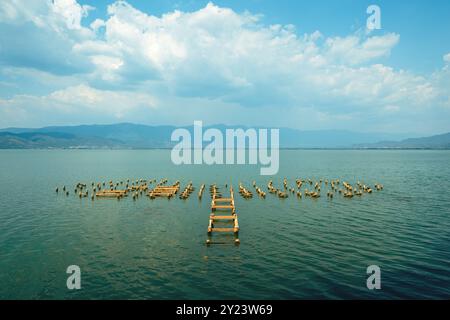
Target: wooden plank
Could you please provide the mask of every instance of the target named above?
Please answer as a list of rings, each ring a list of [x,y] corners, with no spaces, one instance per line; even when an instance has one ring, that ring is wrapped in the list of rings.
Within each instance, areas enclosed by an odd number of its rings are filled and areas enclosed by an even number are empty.
[[[116,198],[121,196],[117,194],[96,194],[96,197],[116,197]]]
[[[238,219],[235,213],[234,196],[233,188],[230,186],[230,198],[216,198],[216,191],[215,189],[212,195],[211,208],[212,212],[210,215],[208,230],[209,235],[213,232],[231,232],[237,234],[239,231],[239,225],[237,221]],[[219,220],[229,220],[226,222],[229,226],[231,223],[232,227],[219,227],[217,228],[213,227],[215,221]],[[215,215],[215,209],[229,209],[232,211],[227,214],[223,215]],[[211,239],[207,239],[207,244],[211,244]],[[239,240],[235,240],[235,243],[239,243]],[[217,203],[223,203],[221,204],[215,204]]]
[[[212,209],[234,209],[234,206],[232,205],[214,205],[213,204]]]
[[[176,187],[157,187],[153,190],[170,190],[170,191],[174,190],[178,190],[180,188]]]
[[[234,228],[212,228],[211,231],[214,232],[234,232]]]
[[[150,193],[159,194],[174,194],[174,192],[166,191],[150,191]]]
[[[148,194],[151,197],[169,197],[173,196],[178,192],[179,188],[179,186],[156,186],[154,189],[149,191]]]
[[[234,228],[238,230],[239,230],[238,218],[237,220],[237,217],[234,221]]]
[[[150,191],[151,193],[160,194],[176,194],[176,192],[170,191]]]
[[[227,216],[217,216],[213,215],[210,217],[214,220],[235,220],[236,218],[236,216],[235,215]]]
[[[127,193],[125,192],[115,192],[111,191],[107,190],[109,191],[103,190],[105,191],[100,191],[95,194],[98,195],[127,195]]]

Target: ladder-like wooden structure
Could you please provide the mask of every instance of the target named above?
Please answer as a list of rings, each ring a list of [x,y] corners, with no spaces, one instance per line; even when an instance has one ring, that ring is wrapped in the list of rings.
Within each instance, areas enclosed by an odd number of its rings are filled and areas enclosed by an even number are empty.
[[[238,217],[236,213],[234,195],[233,189],[234,188],[230,187],[230,198],[224,198],[218,195],[217,189],[214,185],[212,189],[211,211],[208,228],[208,235],[211,236],[213,232],[233,232],[236,237],[239,231]],[[228,227],[215,227],[215,222],[224,222],[232,225]],[[234,243],[239,244],[239,240],[240,239],[236,238]],[[211,239],[207,239],[207,244],[211,243]],[[217,212],[218,211],[224,212],[218,216]]]
[[[171,186],[163,186],[159,185],[150,191],[149,191],[148,195],[151,199],[155,199],[157,197],[165,197],[170,198],[172,197],[178,192],[179,188],[179,182],[178,182]]]

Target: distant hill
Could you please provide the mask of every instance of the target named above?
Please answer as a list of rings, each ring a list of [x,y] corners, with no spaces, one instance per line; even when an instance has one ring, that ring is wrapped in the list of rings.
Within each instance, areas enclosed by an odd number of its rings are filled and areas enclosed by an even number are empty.
[[[122,123],[124,124],[102,125],[57,126],[34,129],[26,128],[13,128],[1,129],[0,132],[14,134],[26,139],[25,134],[34,134],[43,137],[47,137],[47,143],[43,142],[37,145],[34,143],[29,144],[31,148],[42,147],[74,148],[80,145],[93,148],[97,147],[112,148],[166,148],[172,145],[170,138],[172,131],[177,127],[169,126],[151,126]],[[0,135],[0,148],[6,148],[4,139]],[[66,135],[64,136],[55,137],[56,133]],[[7,145],[10,147],[12,142],[10,138]]]
[[[56,126],[40,128],[12,128],[0,129],[0,148],[121,148],[170,148],[175,144],[170,141],[171,134],[177,127],[168,125],[154,126],[126,123],[101,125]],[[408,136],[378,133],[362,133],[343,130],[315,130],[305,131],[287,128],[280,128],[280,147],[285,148],[341,148],[364,147],[376,145],[378,141],[392,141],[406,138]],[[220,124],[212,126],[205,126],[204,130],[213,127],[225,132],[227,128],[239,128],[248,129],[244,126],[230,126]],[[186,126],[185,128],[192,132],[192,126]]]
[[[383,148],[387,148],[394,149],[392,148],[413,149],[450,149],[450,132],[444,134],[429,136],[430,137],[414,138],[410,138],[399,141],[382,141],[375,143],[358,144],[354,147],[361,148],[376,148],[380,149]]]
[[[76,135],[59,132],[26,132],[20,133],[4,132],[0,132],[0,149],[22,149],[45,148],[123,148],[127,146],[121,142],[110,139],[106,139],[95,137],[88,137],[90,138],[76,136]]]

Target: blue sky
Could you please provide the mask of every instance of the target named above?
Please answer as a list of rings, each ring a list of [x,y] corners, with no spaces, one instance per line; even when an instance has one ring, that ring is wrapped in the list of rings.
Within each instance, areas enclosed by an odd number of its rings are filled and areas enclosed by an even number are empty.
[[[135,122],[149,124],[190,124],[195,120],[202,120],[208,124],[218,123],[288,127],[303,129],[348,129],[365,132],[380,132],[430,134],[450,131],[450,1],[287,1],[248,0],[244,1],[125,1],[63,0],[45,1],[5,0],[0,5],[0,127],[62,125],[93,123]],[[367,8],[372,3],[381,8],[381,30],[368,31],[366,27]]]
[[[294,0],[281,0],[277,1],[263,0],[222,0],[213,2],[222,7],[228,7],[240,13],[247,11],[263,15],[262,21],[267,24],[292,24],[296,26],[298,31],[302,33],[310,33],[319,30],[328,36],[343,36],[365,27],[367,16],[364,11],[370,4],[378,4],[382,10],[383,29],[399,33],[402,37],[402,45],[392,52],[389,62],[396,67],[415,70],[424,73],[434,71],[442,66],[442,59],[436,59],[436,54],[442,55],[450,51],[450,23],[449,19],[450,9],[450,2],[446,0],[435,0],[431,2],[423,0],[368,1],[348,0],[320,0],[314,1]],[[184,11],[196,11],[206,6],[209,0],[174,1],[170,0],[147,1],[131,0],[130,4],[143,11],[158,16],[177,9]],[[94,1],[99,9],[86,20],[91,21],[96,18],[104,18],[106,14],[106,6],[112,2],[108,0]],[[93,4],[88,0],[82,0],[80,4]]]

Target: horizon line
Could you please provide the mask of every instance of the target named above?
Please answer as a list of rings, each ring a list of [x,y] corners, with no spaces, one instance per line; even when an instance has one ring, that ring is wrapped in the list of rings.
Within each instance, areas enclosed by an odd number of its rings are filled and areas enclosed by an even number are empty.
[[[400,132],[378,131],[354,131],[346,129],[331,128],[321,129],[305,129],[283,126],[278,127],[274,126],[253,125],[235,124],[216,123],[212,124],[203,125],[203,127],[212,127],[216,126],[235,127],[265,129],[263,128],[272,129],[286,129],[307,132],[312,132],[335,131],[355,133],[366,134],[378,134],[399,135],[423,137],[439,135],[450,133],[450,129],[444,132],[423,133],[417,132]],[[30,127],[22,126],[12,126],[0,128],[1,131],[25,129],[30,130],[37,130],[55,127],[70,127],[93,126],[105,126],[126,125],[130,125],[150,127],[164,127],[185,128],[194,126],[194,124],[181,125],[169,124],[149,124],[129,122],[118,122],[114,123],[100,123],[78,124],[45,125],[43,126]]]

